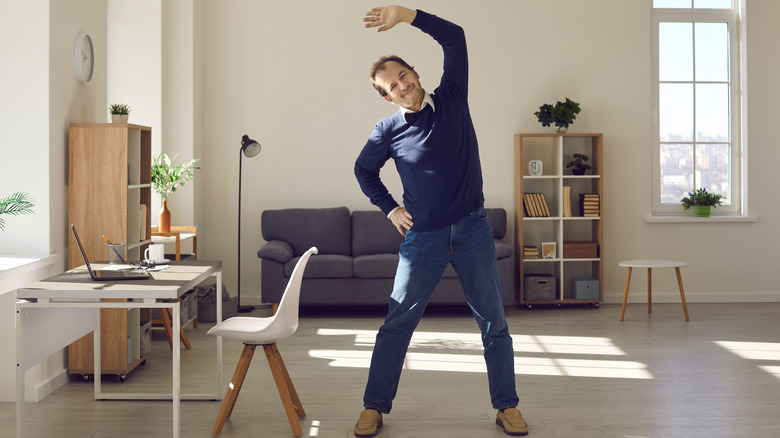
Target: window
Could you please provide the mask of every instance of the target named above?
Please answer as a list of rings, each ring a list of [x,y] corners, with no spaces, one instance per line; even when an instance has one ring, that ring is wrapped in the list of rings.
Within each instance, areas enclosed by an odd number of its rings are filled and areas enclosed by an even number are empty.
[[[738,0],[653,0],[652,24],[653,132],[653,215],[683,215],[679,201],[690,191],[700,188],[723,195],[722,205],[712,212],[721,215],[744,215],[743,196],[743,163],[742,88],[740,39]]]

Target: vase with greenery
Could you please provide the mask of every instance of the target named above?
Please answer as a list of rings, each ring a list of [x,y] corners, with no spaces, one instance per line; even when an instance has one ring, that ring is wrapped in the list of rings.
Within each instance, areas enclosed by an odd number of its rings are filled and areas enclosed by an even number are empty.
[[[124,104],[113,104],[109,106],[109,111],[112,117],[112,123],[127,123],[129,117],[130,109],[128,105]]]
[[[695,208],[696,217],[710,217],[711,213],[711,208],[716,207],[721,205],[722,195],[713,193],[707,192],[706,188],[700,188],[688,193],[689,194],[680,201],[683,207],[686,211],[691,207]]]
[[[572,173],[575,175],[584,175],[586,171],[592,167],[585,162],[589,160],[588,156],[584,154],[576,153],[573,156],[573,160],[566,164],[566,168],[572,168]]]
[[[533,113],[544,128],[553,124],[557,127],[556,132],[562,133],[566,132],[570,124],[573,124],[574,120],[581,110],[578,103],[566,97],[565,102],[557,101],[555,105],[547,104],[543,104],[538,111]]]
[[[153,159],[151,173],[151,178],[152,184],[155,190],[162,198],[162,207],[159,217],[159,231],[164,232],[170,232],[170,212],[167,208],[167,199],[169,195],[188,182],[194,179],[194,170],[202,168],[196,165],[200,159],[196,158],[177,165],[172,165],[178,155],[176,155],[171,159],[166,153],[162,153]]]
[[[17,192],[4,198],[0,198],[0,215],[6,214],[11,215],[18,215],[33,214],[33,206],[34,208],[33,199],[25,192]],[[0,216],[0,230],[5,231],[5,224],[4,219]]]

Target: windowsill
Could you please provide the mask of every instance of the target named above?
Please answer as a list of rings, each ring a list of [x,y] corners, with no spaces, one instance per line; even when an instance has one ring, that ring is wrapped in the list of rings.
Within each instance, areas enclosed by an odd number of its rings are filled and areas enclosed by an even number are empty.
[[[49,271],[53,269],[59,269],[58,265],[60,261],[60,256],[56,254],[46,256],[36,257],[0,256],[0,294],[4,294],[13,291],[17,288],[46,277],[50,275]]]
[[[645,223],[748,223],[757,222],[758,218],[754,216],[712,216],[707,218],[690,216],[649,216],[645,218]]]

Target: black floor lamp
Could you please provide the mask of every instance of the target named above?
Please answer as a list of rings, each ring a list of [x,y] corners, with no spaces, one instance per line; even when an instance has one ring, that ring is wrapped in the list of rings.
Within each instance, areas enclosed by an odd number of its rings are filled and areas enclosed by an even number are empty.
[[[249,312],[253,310],[253,306],[241,306],[241,222],[241,198],[242,176],[242,166],[243,156],[245,155],[249,158],[256,156],[261,151],[261,145],[257,142],[251,139],[247,135],[243,135],[241,142],[239,169],[239,182],[238,217],[238,279],[237,284],[238,308],[238,312]]]

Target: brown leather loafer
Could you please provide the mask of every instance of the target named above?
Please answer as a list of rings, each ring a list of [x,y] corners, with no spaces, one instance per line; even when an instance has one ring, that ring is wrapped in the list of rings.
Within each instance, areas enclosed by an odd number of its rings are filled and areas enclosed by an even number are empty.
[[[515,408],[507,408],[502,411],[498,411],[496,420],[496,424],[503,427],[505,433],[509,435],[515,436],[528,435],[528,428],[527,424],[522,417],[521,412]]]
[[[356,437],[372,437],[378,435],[378,429],[383,426],[382,414],[376,410],[368,408],[361,412],[359,419],[355,426],[354,433]]]

